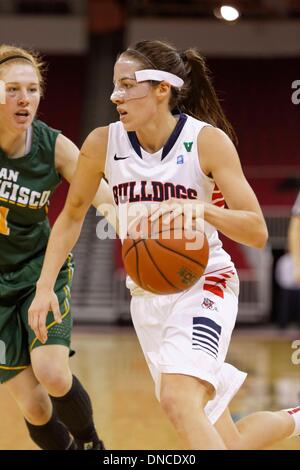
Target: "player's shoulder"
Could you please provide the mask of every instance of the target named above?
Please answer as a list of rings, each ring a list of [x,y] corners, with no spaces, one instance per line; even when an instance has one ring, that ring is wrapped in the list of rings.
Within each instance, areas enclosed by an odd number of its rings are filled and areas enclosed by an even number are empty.
[[[100,127],[98,127],[91,132],[87,138],[92,145],[94,144],[98,146],[99,145],[106,147],[108,142],[111,138],[114,138],[120,134],[122,135],[125,131],[123,125],[120,121],[110,123],[108,126]]]
[[[212,148],[216,150],[219,149],[230,148],[234,148],[234,144],[226,133],[221,129],[208,124],[205,124],[202,128],[198,135],[198,147],[203,149],[207,148],[212,149]]]
[[[108,125],[103,127],[99,127],[92,130],[87,137],[84,143],[84,146],[95,147],[99,148],[99,146],[102,147],[107,145],[108,137],[109,133],[109,129]]]
[[[187,125],[194,128],[196,130],[197,134],[198,147],[207,147],[211,149],[213,147],[217,148],[220,147],[234,148],[234,144],[228,135],[224,131],[208,122],[199,119],[189,115],[185,115],[187,116]]]
[[[102,140],[108,137],[109,127],[110,126],[101,126],[103,127],[98,127],[92,130],[89,135],[88,138],[92,140]]]
[[[201,166],[205,174],[213,173],[216,168],[222,166],[229,166],[230,162],[238,162],[239,158],[235,146],[227,134],[222,130],[216,127],[210,126],[209,125],[204,127],[198,135],[198,154],[201,159]]]
[[[184,130],[189,133],[192,132],[199,137],[201,133],[202,135],[202,130],[206,128],[212,127],[213,126],[209,123],[200,119],[195,117],[188,114],[184,114],[184,116],[186,120],[186,122],[184,126]]]
[[[56,157],[60,155],[69,154],[74,154],[72,153],[78,154],[79,150],[75,143],[63,134],[60,133],[57,138],[56,140],[55,147],[55,153]]]
[[[81,154],[97,160],[100,158],[101,161],[105,158],[108,141],[108,129],[110,129],[107,126],[103,127],[98,127],[91,131],[85,140],[82,146],[81,150]]]

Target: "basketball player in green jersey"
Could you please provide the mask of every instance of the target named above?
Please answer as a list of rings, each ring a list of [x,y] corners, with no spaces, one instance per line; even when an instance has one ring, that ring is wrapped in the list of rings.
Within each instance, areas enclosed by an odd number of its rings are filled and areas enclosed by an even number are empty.
[[[0,344],[1,348],[0,365],[0,379],[17,403],[25,419],[31,438],[43,450],[73,449],[105,449],[98,436],[94,425],[90,398],[78,379],[72,374],[69,364],[70,341],[72,321],[70,311],[70,291],[73,269],[71,254],[66,260],[59,274],[55,289],[62,314],[62,318],[57,321],[50,312],[47,323],[48,339],[44,345],[37,339],[28,324],[28,309],[35,294],[35,284],[39,276],[50,231],[47,215],[49,198],[59,183],[62,175],[70,182],[75,169],[79,152],[76,146],[58,131],[35,119],[42,91],[43,81],[43,65],[38,56],[20,48],[1,45],[0,50]],[[93,203],[96,207],[109,196],[108,188],[102,184]]]

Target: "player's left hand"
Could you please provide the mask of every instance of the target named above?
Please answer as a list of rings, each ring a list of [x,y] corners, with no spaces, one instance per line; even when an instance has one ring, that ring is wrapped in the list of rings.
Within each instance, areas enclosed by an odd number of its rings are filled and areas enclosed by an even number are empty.
[[[175,198],[171,198],[159,204],[155,211],[152,213],[150,219],[152,223],[159,219],[160,216],[162,216],[163,223],[168,224],[173,220],[182,214],[189,220],[195,219],[200,217],[203,218],[204,208],[204,204],[199,200],[183,199]]]
[[[36,294],[29,308],[28,313],[28,321],[29,325],[34,332],[39,341],[44,344],[47,340],[48,336],[46,323],[47,315],[52,310],[54,318],[57,323],[61,323],[61,313],[59,307],[59,303],[56,295],[54,291],[47,289],[37,289]]]

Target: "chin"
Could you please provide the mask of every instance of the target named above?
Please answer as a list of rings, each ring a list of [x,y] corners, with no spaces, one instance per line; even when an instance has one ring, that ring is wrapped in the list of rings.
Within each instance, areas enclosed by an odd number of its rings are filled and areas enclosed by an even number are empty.
[[[18,131],[25,131],[29,129],[29,128],[32,124],[33,120],[31,120],[24,123],[18,123],[14,122],[13,124],[13,128]]]
[[[27,131],[29,128],[31,124],[30,122],[30,124],[26,123],[27,124],[18,124],[14,126],[14,129],[17,131]]]
[[[122,126],[123,124],[124,129],[126,132],[135,131],[135,129],[132,124],[130,124],[122,122]]]

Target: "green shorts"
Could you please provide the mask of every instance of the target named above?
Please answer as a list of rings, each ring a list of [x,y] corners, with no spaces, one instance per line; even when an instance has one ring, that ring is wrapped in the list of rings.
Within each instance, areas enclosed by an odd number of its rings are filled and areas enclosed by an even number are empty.
[[[28,324],[28,310],[35,294],[35,285],[39,277],[41,271],[44,255],[43,255],[32,260],[26,265],[14,272],[4,273],[0,274],[0,382],[2,383],[10,379],[30,365],[30,353],[33,348],[43,345],[36,337],[33,331]],[[45,345],[54,344],[66,345],[70,349],[72,320],[70,309],[70,289],[73,275],[74,267],[72,255],[69,255],[58,276],[55,286],[55,292],[59,300],[60,310],[62,314],[62,324],[55,323],[52,312],[49,312],[46,322],[48,331],[48,339]]]

